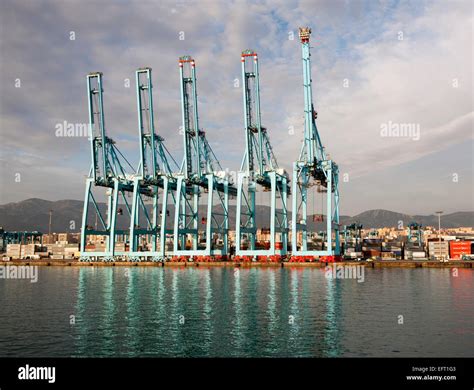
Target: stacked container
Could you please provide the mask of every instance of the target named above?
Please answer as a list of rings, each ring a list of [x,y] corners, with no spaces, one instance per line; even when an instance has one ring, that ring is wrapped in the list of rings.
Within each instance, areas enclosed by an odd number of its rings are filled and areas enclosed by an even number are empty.
[[[6,255],[11,258],[16,259],[20,258],[21,250],[21,244],[7,244],[7,250]]]
[[[458,259],[462,258],[462,255],[470,255],[471,253],[471,241],[450,241],[449,244],[449,248],[450,258],[453,259]]]
[[[429,253],[430,257],[434,257],[438,259],[447,259],[449,256],[449,245],[447,241],[430,241],[428,245]]]

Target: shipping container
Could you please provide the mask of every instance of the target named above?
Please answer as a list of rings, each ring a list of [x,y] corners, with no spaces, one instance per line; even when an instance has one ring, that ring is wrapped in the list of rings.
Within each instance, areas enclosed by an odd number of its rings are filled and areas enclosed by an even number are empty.
[[[429,247],[448,247],[449,243],[448,241],[430,241],[429,243]]]
[[[20,255],[21,249],[21,245],[19,244],[7,244],[7,256],[14,256],[18,257]]]
[[[462,257],[464,255],[469,255],[472,253],[471,248],[471,242],[469,241],[451,241],[449,247],[450,245],[450,258],[454,259],[458,259]]]
[[[423,251],[413,251],[412,256],[414,259],[417,258],[426,258],[426,253]]]
[[[444,256],[448,254],[449,254],[449,243],[445,241],[437,242],[439,241],[432,241],[434,242],[429,242],[428,248],[430,256],[437,255]]]
[[[430,241],[428,247],[429,255],[431,258],[440,259],[445,259],[449,258],[449,243],[446,241]]]
[[[450,256],[448,256],[452,259],[458,259],[462,258],[463,255],[469,255],[472,253],[471,248],[471,241],[451,241],[449,247],[450,245],[450,251],[449,249]]]
[[[381,253],[381,257],[385,259],[392,259],[396,258],[395,254],[392,252],[386,251],[384,251]]]
[[[471,246],[471,242],[469,241],[451,241],[449,242],[450,248],[470,248]]]
[[[377,250],[364,250],[363,253],[364,257],[368,258],[369,257],[380,257],[381,253],[381,251]]]
[[[363,254],[361,253],[363,252],[357,252],[353,251],[349,253],[349,256],[352,258],[361,258]]]

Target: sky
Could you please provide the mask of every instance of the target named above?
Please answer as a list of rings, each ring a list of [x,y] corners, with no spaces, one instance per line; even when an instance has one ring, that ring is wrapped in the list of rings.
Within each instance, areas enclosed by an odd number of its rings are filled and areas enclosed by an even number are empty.
[[[351,215],[378,208],[413,214],[431,214],[438,209],[447,212],[474,210],[473,182],[474,128],[473,89],[473,3],[469,1],[299,1],[295,0],[251,1],[110,1],[69,0],[61,1],[1,0],[0,5],[0,204],[36,197],[50,200],[83,199],[86,177],[90,167],[90,145],[87,137],[57,137],[57,126],[66,123],[74,124],[88,123],[86,75],[93,70],[104,73],[104,104],[106,131],[129,161],[136,167],[139,157],[134,71],[148,65],[153,69],[155,126],[176,160],[182,161],[182,147],[178,57],[191,54],[196,60],[200,123],[224,169],[239,171],[244,149],[244,139],[240,52],[251,48],[259,54],[262,122],[267,129],[279,164],[291,172],[292,162],[298,158],[303,132],[303,100],[301,48],[297,35],[298,26],[311,26],[313,98],[318,115],[318,127],[323,144],[340,169],[340,214]],[[392,130],[408,124],[415,132],[401,136]]]

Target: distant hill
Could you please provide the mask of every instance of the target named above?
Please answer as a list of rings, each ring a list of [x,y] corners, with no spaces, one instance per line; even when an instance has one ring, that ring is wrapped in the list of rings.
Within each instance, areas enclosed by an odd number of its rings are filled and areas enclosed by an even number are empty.
[[[377,209],[375,210],[368,210],[348,219],[340,220],[344,224],[349,224],[358,221],[363,224],[364,227],[369,228],[393,227],[398,226],[399,221],[403,221],[404,226],[414,221],[420,223],[424,226],[438,226],[438,215],[432,215],[425,216],[421,215],[412,215],[394,212],[386,210]],[[448,228],[463,227],[474,227],[474,212],[456,212],[454,213],[442,215],[441,219],[442,227]]]
[[[0,224],[4,229],[12,231],[25,230],[37,230],[47,234],[49,221],[49,210],[53,210],[52,225],[52,232],[79,232],[81,223],[83,202],[78,200],[47,201],[42,199],[33,198],[19,202],[0,205]],[[403,220],[404,226],[413,221],[420,223],[424,226],[437,226],[438,220],[436,215],[412,215],[378,209],[365,211],[355,216],[340,216],[341,225],[350,224],[357,221],[363,224],[364,228],[396,227]],[[474,212],[456,212],[442,216],[442,227],[474,227]],[[257,206],[257,222],[260,226],[264,226],[263,221],[269,221],[269,206]],[[124,216],[118,216],[118,228],[127,228],[129,223],[124,211]],[[235,206],[230,206],[230,226],[233,231],[235,227]],[[315,223],[310,220],[310,228],[319,230],[323,227],[323,223]],[[169,228],[173,220],[174,209],[170,208]],[[89,225],[95,225],[95,218],[88,221]],[[105,211],[105,204],[100,204],[101,211]]]

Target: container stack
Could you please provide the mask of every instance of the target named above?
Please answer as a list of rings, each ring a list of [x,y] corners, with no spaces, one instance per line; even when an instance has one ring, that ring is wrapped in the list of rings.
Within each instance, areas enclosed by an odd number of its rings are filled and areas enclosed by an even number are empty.
[[[449,249],[450,259],[461,259],[463,255],[469,255],[472,253],[471,248],[471,241],[450,241],[449,244]]]
[[[6,256],[16,259],[20,258],[21,252],[21,244],[7,244],[7,249]]]
[[[40,245],[36,244],[8,244],[7,247],[6,256],[15,259],[33,259],[42,257],[47,256],[46,248]]]
[[[77,253],[79,249],[79,248],[78,244],[66,244],[64,247],[64,258],[67,259],[72,259]]]
[[[372,258],[381,257],[382,247],[381,240],[377,239],[364,239],[362,246],[362,250],[364,258]]]
[[[449,257],[449,245],[447,241],[430,241],[428,245],[429,255],[432,258],[438,259],[439,260],[444,259],[448,259]]]
[[[345,249],[344,253],[347,258],[352,259],[362,259],[363,257],[363,253],[360,251],[356,251],[356,248],[354,247],[349,247]]]
[[[119,252],[124,252],[129,251],[129,245],[122,241],[123,242],[116,242],[115,245],[115,250]],[[148,244],[151,250],[152,247],[151,244]]]
[[[106,244],[97,242],[98,243],[91,243],[86,245],[85,250],[87,252],[104,252],[106,247]]]
[[[395,242],[383,242],[382,245],[382,250],[381,255],[382,259],[394,259],[398,260],[402,259],[402,244],[399,242],[393,241]]]
[[[60,244],[64,244],[64,245],[69,243],[74,242],[74,238],[73,234],[69,233],[59,233],[57,236],[57,243]]]
[[[65,253],[65,246],[61,244],[49,244],[47,245],[48,251],[52,257],[50,258],[63,258]],[[53,256],[57,256],[58,257],[53,257]]]
[[[425,259],[427,258],[425,250],[423,248],[414,246],[408,246],[406,247],[405,248],[404,255],[404,259],[407,260],[420,260]]]
[[[27,244],[21,246],[20,258],[24,258],[22,259],[28,258],[32,258],[35,254],[36,251],[39,251],[39,246],[38,246],[34,244]]]
[[[422,249],[412,250],[412,256],[413,260],[417,260],[426,259],[426,252]]]

